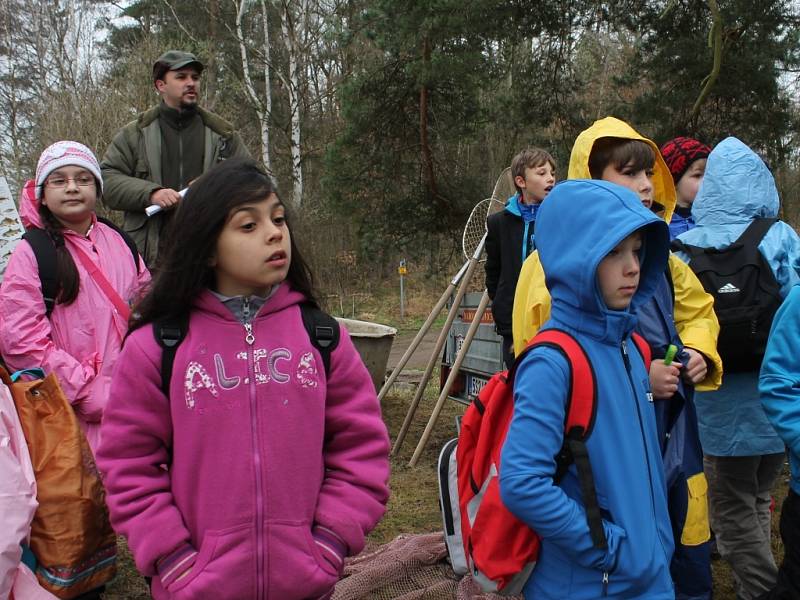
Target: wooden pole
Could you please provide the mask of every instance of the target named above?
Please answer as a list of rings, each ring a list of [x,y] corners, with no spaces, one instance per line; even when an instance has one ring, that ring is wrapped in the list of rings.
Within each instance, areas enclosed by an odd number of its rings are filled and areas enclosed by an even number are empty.
[[[484,291],[475,315],[471,323],[461,348],[458,353],[452,366],[450,372],[423,433],[412,457],[409,463],[410,467],[415,467],[428,441],[454,381],[457,376],[469,348],[477,332],[482,317],[489,303],[489,298],[488,293]]]
[[[468,266],[469,261],[467,261],[453,278],[445,291],[440,298],[406,351],[401,358],[382,387],[378,396],[379,403],[384,397],[391,387],[427,332],[461,279]]]
[[[398,453],[404,440],[436,363],[439,359],[442,348],[446,340],[450,326],[454,320],[461,302],[468,286],[485,244],[486,234],[484,234],[467,266],[466,272],[459,286],[446,320],[427,365],[426,369],[421,380],[391,452],[392,457]]]

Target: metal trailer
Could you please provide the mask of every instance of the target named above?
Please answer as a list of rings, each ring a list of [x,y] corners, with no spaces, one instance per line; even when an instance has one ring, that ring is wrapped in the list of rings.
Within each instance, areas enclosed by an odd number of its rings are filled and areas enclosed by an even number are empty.
[[[492,375],[504,369],[502,353],[502,338],[496,333],[491,307],[487,307],[475,336],[462,363],[459,375],[454,382],[448,395],[450,399],[466,404],[471,403]],[[483,292],[468,292],[464,296],[455,319],[448,333],[443,353],[440,374],[440,391],[448,377],[457,354],[461,348],[481,298]]]

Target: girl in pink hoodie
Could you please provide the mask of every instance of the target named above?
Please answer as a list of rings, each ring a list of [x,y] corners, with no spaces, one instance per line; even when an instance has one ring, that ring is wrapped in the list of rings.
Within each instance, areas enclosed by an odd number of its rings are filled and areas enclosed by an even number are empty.
[[[251,161],[229,159],[199,178],[179,205],[159,273],[147,297],[137,306],[130,333],[115,371],[97,459],[107,487],[112,523],[126,537],[139,569],[151,579],[154,599],[287,600],[329,597],[342,570],[344,558],[363,549],[365,536],[383,515],[388,495],[388,437],[372,381],[344,327],[327,367],[303,324],[302,303],[315,303],[310,274],[290,232],[285,209],[268,177]],[[171,375],[163,382],[162,349],[154,334],[167,322],[188,319],[185,336],[175,352]]]
[[[31,245],[25,240],[19,242],[12,254],[0,288],[0,353],[11,371],[40,367],[47,373],[54,372],[73,407],[92,451],[98,446],[100,421],[108,398],[112,370],[127,329],[127,307],[114,304],[100,282],[101,276],[116,295],[117,303],[127,304],[137,297],[140,289],[149,279],[149,274],[138,254],[135,262],[130,249],[119,233],[96,218],[95,206],[102,193],[103,183],[98,161],[90,149],[78,142],[62,141],[49,146],[39,158],[35,179],[25,183],[20,200],[20,214],[25,228],[45,230],[56,249],[56,270],[59,292],[49,316],[45,304],[37,260]]]

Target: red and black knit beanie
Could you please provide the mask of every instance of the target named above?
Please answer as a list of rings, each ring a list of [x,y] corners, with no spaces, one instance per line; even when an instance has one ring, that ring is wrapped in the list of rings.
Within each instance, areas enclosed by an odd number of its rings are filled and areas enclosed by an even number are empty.
[[[662,145],[660,149],[662,155],[673,177],[674,182],[677,183],[693,162],[700,159],[707,158],[711,152],[711,148],[695,139],[687,137],[677,137]]]

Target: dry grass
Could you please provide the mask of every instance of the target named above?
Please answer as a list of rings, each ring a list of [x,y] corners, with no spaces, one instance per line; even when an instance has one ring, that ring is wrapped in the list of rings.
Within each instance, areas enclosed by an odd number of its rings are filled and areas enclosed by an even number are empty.
[[[464,407],[457,403],[449,401],[445,404],[434,432],[417,466],[411,469],[408,464],[432,410],[437,394],[432,383],[421,402],[404,444],[397,456],[392,458],[391,495],[386,516],[369,537],[370,542],[376,544],[386,543],[405,531],[420,533],[441,530],[441,516],[438,504],[438,489],[436,466],[439,451],[445,442],[455,436],[455,418],[463,413]],[[121,540],[120,573],[105,595],[106,600],[143,600],[149,598],[143,580],[137,573]],[[406,414],[414,391],[396,387],[392,394],[387,396],[383,405],[383,412],[393,443]],[[716,600],[735,600],[732,576],[728,567],[723,561],[718,560],[713,562],[714,586],[714,596]],[[773,520],[773,548],[779,561],[783,554],[778,531],[779,511],[787,491],[786,477],[782,476],[775,491],[776,511]]]
[[[343,295],[332,289],[328,293],[322,292],[325,308],[335,316],[378,322],[397,328],[401,332],[417,332],[429,315],[432,309],[445,291],[449,281],[427,279],[423,277],[407,277],[405,283],[405,301],[404,318],[400,318],[399,280],[384,281],[381,285],[371,286],[369,290],[361,290],[354,300],[352,291]],[[483,266],[479,265],[472,283],[479,281],[483,284]],[[448,307],[444,307],[434,324],[440,325],[444,323]],[[474,285],[470,290],[478,288]]]

